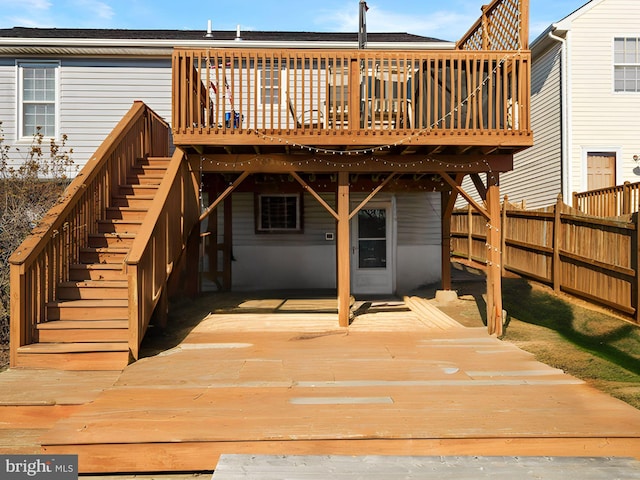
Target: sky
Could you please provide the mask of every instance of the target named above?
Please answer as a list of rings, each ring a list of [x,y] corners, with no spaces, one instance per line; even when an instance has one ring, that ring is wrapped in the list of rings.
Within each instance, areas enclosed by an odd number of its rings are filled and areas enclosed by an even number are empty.
[[[318,32],[358,32],[358,0],[318,0],[314,2],[295,0],[233,0],[223,1],[181,0],[0,0],[0,28],[25,27],[147,29],[206,30],[208,20],[212,21],[213,30],[236,30],[237,24],[243,30],[311,31]],[[452,41],[458,40],[479,17],[481,5],[490,0],[367,0],[367,32],[405,32]],[[530,0],[530,32],[532,41],[552,23],[560,20],[587,2],[587,0]]]

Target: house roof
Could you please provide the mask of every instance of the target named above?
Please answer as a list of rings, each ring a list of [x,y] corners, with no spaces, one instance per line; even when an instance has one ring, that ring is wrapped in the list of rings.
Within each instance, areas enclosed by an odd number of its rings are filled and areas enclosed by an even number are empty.
[[[126,40],[175,40],[208,41],[214,40],[227,41],[235,40],[237,31],[211,31],[211,37],[206,36],[206,30],[144,30],[122,29],[89,29],[13,27],[8,29],[0,29],[0,38],[81,39]],[[358,38],[357,32],[315,32],[293,31],[260,31],[246,30],[241,32],[241,39],[249,41],[277,41],[304,42],[308,41],[327,42],[357,42]],[[418,42],[422,43],[445,42],[444,40],[402,32],[376,33],[368,33],[368,41],[376,43],[381,42]]]
[[[354,32],[311,32],[257,31],[248,30],[240,32],[241,43],[236,38],[237,31],[212,31],[210,36],[203,30],[149,30],[38,28],[14,27],[7,29],[0,29],[0,55],[91,55],[169,55],[173,47],[188,47],[193,48],[210,47],[215,48],[238,47],[240,43],[247,48],[358,48],[358,34]],[[374,49],[453,49],[456,43],[402,32],[390,33],[373,33],[368,34],[368,47]]]

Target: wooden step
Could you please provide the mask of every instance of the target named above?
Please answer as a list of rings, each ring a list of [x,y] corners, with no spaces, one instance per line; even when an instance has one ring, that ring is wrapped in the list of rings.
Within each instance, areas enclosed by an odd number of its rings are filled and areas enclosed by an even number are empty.
[[[126,273],[121,264],[70,264],[69,279],[74,281],[97,280],[126,280]]]
[[[158,173],[152,173],[154,172],[144,174],[144,171],[143,174],[132,176],[127,176],[127,183],[131,185],[154,185],[159,186],[163,179],[165,175]]]
[[[90,234],[88,238],[88,246],[94,248],[131,248],[132,244],[136,237],[136,233],[121,232],[123,233],[106,233]]]
[[[136,161],[136,166],[164,166],[166,169],[170,163],[172,157],[155,157],[149,156],[151,157],[139,158]]]
[[[144,220],[148,210],[145,208],[119,207],[109,207],[106,211],[106,219],[113,220],[133,220],[140,221]]]
[[[74,321],[62,321],[58,320],[37,324],[39,343],[46,343],[105,342],[107,343],[116,342],[127,342],[128,338],[128,320],[96,320]]]
[[[105,248],[98,248],[86,247],[80,249],[80,262],[88,264],[94,263],[115,264],[122,264],[124,261],[126,256],[129,252],[129,248],[117,248],[113,247]]]
[[[122,281],[86,280],[88,281],[73,281],[63,282],[58,285],[57,291],[57,295],[60,300],[78,300],[89,299],[93,300],[106,299],[128,299],[128,284],[126,280]]]
[[[128,196],[133,195],[154,196],[158,189],[158,184],[144,184],[135,184],[123,185],[119,186],[118,190],[120,195]]]
[[[137,233],[142,223],[141,221],[123,220],[98,220],[98,233],[129,233],[133,234]]]
[[[65,370],[122,370],[129,364],[130,356],[127,342],[113,342],[109,343],[97,342],[83,342],[81,343],[41,343],[29,345],[18,348],[16,355],[16,367],[27,368],[41,368]]]
[[[79,321],[88,320],[128,320],[128,301],[121,299],[101,299],[97,300],[80,300],[51,302],[47,304],[47,310],[46,319],[51,320]]]
[[[112,198],[112,206],[117,207],[149,208],[153,202],[154,196],[152,195],[114,195]]]

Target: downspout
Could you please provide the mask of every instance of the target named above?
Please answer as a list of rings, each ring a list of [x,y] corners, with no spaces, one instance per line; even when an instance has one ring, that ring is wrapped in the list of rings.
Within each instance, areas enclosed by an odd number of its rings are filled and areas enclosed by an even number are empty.
[[[567,61],[568,57],[567,52],[567,39],[554,35],[553,31],[549,31],[548,37],[553,40],[561,43],[561,145],[561,192],[565,203],[571,204],[570,191],[571,193],[570,182],[571,175],[570,164],[569,108],[570,93],[569,90],[569,80],[568,75],[569,71]]]

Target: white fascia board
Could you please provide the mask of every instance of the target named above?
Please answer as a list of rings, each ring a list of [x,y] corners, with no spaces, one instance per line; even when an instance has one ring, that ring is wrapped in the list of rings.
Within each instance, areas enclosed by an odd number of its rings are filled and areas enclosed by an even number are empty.
[[[553,26],[555,30],[565,32],[571,30],[571,24],[574,20],[590,10],[605,0],[591,0],[558,22],[554,23]]]

